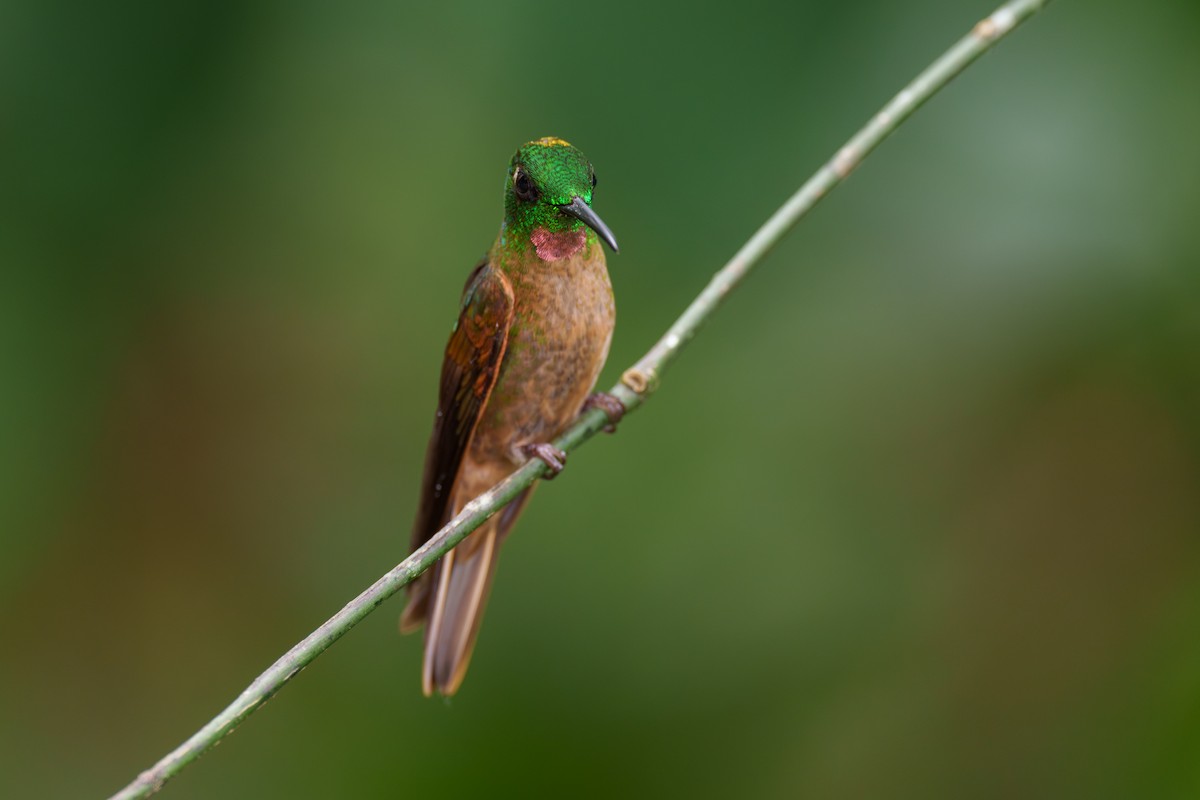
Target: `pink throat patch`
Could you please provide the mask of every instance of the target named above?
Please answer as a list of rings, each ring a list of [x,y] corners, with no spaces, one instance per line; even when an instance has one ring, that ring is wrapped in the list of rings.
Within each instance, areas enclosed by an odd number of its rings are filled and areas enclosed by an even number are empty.
[[[544,261],[552,261],[569,257],[579,252],[584,246],[586,242],[586,231],[582,230],[553,233],[542,227],[534,228],[529,240],[534,244],[538,257]]]

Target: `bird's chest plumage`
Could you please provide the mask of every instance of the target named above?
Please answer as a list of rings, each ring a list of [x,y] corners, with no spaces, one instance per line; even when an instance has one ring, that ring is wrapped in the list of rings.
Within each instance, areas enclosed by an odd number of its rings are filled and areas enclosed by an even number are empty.
[[[615,320],[615,306],[601,246],[594,244],[573,257],[549,262],[536,261],[510,273],[515,303],[514,316],[498,381],[474,437],[471,454],[480,460],[519,460],[513,449],[524,443],[550,441],[574,419],[594,385],[607,356]]]

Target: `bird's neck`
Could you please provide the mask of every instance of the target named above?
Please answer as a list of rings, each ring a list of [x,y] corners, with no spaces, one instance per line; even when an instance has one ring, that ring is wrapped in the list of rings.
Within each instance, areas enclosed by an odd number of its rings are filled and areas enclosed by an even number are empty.
[[[548,226],[534,225],[527,230],[504,224],[493,247],[493,261],[513,264],[525,262],[557,262],[577,255],[596,242],[596,236],[583,224],[552,231]]]
[[[556,261],[573,256],[581,251],[587,245],[587,235],[586,230],[566,230],[559,232],[553,232],[543,227],[537,227],[531,232],[529,239],[534,248],[535,255],[545,262]]]

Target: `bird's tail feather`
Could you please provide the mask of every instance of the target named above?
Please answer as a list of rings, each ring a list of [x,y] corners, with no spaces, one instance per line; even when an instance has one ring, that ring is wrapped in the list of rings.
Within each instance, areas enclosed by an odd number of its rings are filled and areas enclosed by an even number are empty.
[[[406,632],[426,621],[423,691],[428,696],[435,691],[446,696],[454,694],[461,684],[471,657],[496,567],[499,545],[506,538],[532,491],[530,487],[438,562],[428,583],[411,600],[402,617],[401,628]]]
[[[490,520],[473,534],[469,549],[461,545],[446,555],[438,565],[431,611],[426,631],[425,650],[422,682],[425,695],[431,695],[435,690],[444,695],[452,695],[461,684],[474,647],[496,563],[496,525]]]

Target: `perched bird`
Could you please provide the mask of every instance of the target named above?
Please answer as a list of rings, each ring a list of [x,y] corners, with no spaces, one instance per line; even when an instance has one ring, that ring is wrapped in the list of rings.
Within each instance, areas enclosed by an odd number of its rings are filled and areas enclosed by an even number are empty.
[[[591,207],[596,180],[593,167],[580,151],[562,139],[547,137],[520,146],[510,163],[504,191],[504,219],[494,244],[466,281],[457,323],[445,351],[436,417],[427,452],[419,508],[412,535],[412,549],[420,546],[469,502],[533,456],[544,461],[556,475],[566,456],[550,444],[586,407],[600,406],[614,424],[626,410],[617,399],[604,393],[590,394],[608,353],[615,320],[614,300],[600,239],[617,252],[616,238]],[[453,695],[462,682],[473,649],[495,569],[498,550],[532,493],[531,486],[451,551],[409,588],[409,600],[401,619],[402,633],[426,626],[422,684],[425,695]]]

